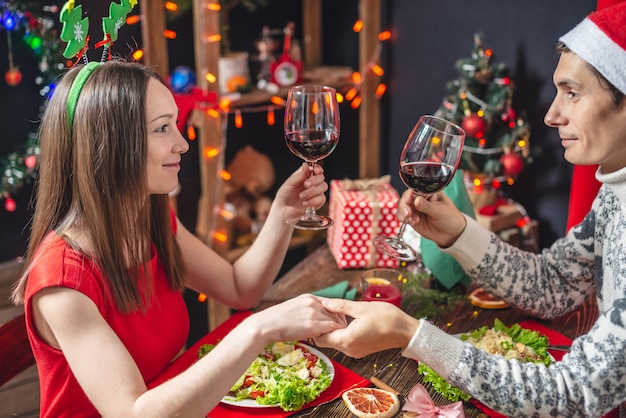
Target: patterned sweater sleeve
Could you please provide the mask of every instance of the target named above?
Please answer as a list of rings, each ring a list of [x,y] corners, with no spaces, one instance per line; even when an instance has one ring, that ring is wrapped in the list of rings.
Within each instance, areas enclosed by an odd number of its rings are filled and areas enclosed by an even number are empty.
[[[593,268],[594,263],[593,242],[593,216],[589,216],[582,224],[571,230],[567,236],[557,241],[549,248],[538,254],[527,252],[506,243],[491,232],[486,230],[473,219],[468,217],[466,229],[454,245],[443,250],[454,257],[472,279],[494,294],[503,298],[508,302],[541,318],[552,318],[561,315],[578,307],[588,295],[594,293]]]
[[[451,383],[492,408],[510,416],[531,417],[554,416],[580,417],[587,416],[599,417],[626,401],[626,300],[621,284],[622,274],[614,271],[613,276],[621,276],[611,292],[615,297],[604,301],[604,308],[591,330],[574,341],[571,351],[560,361],[549,366],[523,363],[488,354],[466,343],[462,347],[450,336],[424,320],[402,354],[426,363]],[[603,224],[613,219],[616,224],[625,224],[618,205],[611,204],[595,208],[579,226],[571,230],[569,234],[539,255],[527,253],[506,244],[468,218],[468,226],[454,246],[446,250],[453,255],[473,278],[498,295],[538,316],[555,317],[577,307],[586,296],[594,291],[594,266],[602,265],[599,248],[594,248],[594,231],[598,224],[601,231],[605,229]],[[618,227],[608,240],[616,253],[623,253],[619,237],[624,236],[622,228]]]

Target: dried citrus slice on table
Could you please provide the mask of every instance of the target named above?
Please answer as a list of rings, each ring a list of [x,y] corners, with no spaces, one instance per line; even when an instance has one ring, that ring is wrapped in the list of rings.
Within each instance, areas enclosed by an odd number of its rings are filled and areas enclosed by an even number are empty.
[[[399,411],[400,405],[398,397],[393,393],[381,389],[371,388],[355,388],[347,391],[342,394],[342,398],[349,409],[353,414],[360,418],[388,418],[393,416]]]
[[[481,308],[488,309],[501,309],[509,307],[507,303],[482,288],[477,288],[468,295],[469,302],[474,305]]]

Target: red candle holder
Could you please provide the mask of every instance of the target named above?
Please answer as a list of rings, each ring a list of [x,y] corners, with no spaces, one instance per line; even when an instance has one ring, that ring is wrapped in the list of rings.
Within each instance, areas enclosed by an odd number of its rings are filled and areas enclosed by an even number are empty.
[[[391,269],[372,269],[364,272],[361,278],[361,300],[366,301],[382,301],[390,303],[400,308],[401,307],[403,279],[402,274],[399,270]]]

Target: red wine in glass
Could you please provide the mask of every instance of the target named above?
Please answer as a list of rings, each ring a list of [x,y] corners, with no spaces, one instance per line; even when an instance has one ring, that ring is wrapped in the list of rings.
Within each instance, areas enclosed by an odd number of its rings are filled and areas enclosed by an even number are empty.
[[[288,92],[285,108],[284,127],[286,144],[291,152],[308,163],[312,174],[316,162],[329,156],[337,145],[339,139],[340,127],[339,109],[335,89],[330,87],[311,85],[292,86]],[[334,223],[331,218],[317,214],[313,207],[307,207],[303,216],[298,219],[287,221],[297,229],[314,230],[320,230],[328,228]]]
[[[332,130],[311,130],[309,131],[295,132],[286,134],[286,143],[291,152],[302,159],[308,162],[314,162],[322,159],[328,156],[335,148],[340,137]]]
[[[427,196],[443,190],[450,182],[454,176],[461,157],[465,136],[463,129],[448,121],[434,116],[425,115],[421,117],[413,128],[406,141],[400,156],[399,167],[399,173],[403,183],[417,195]],[[374,244],[378,250],[394,258],[404,261],[414,261],[417,257],[416,251],[402,240],[406,224],[406,218],[395,237],[381,236],[374,237]]]
[[[406,186],[417,193],[425,195],[436,193],[444,189],[450,182],[455,172],[455,168],[448,164],[437,162],[418,162],[412,163],[402,164],[399,171],[401,179]]]

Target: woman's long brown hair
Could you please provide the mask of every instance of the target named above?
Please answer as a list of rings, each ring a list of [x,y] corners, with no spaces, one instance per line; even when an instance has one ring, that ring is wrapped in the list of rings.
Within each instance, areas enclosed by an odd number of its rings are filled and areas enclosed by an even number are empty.
[[[49,101],[41,123],[39,135],[41,154],[38,177],[36,185],[35,208],[24,273],[15,286],[13,297],[14,303],[23,303],[28,273],[40,251],[46,251],[40,246],[51,230],[75,248],[97,263],[109,285],[115,305],[123,312],[146,309],[151,300],[151,243],[165,269],[171,289],[181,290],[184,286],[182,258],[171,227],[168,195],[148,195],[146,172],[147,153],[146,94],[150,78],[161,80],[152,70],[139,64],[113,60],[96,68],[86,81],[77,102],[73,126],[68,128],[67,107],[68,91],[80,68],[71,69],[59,83]],[[84,248],[65,233],[75,227],[88,237],[89,248]]]

